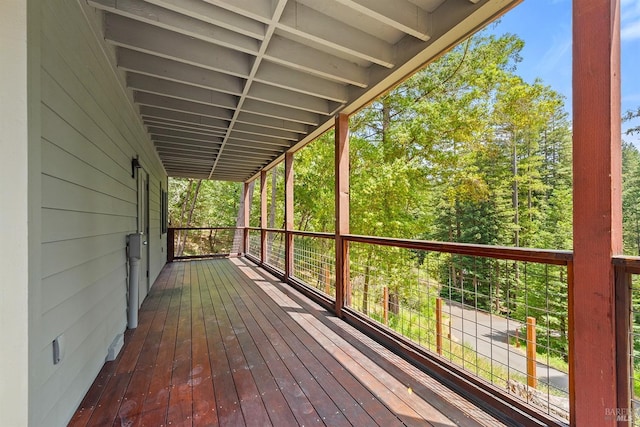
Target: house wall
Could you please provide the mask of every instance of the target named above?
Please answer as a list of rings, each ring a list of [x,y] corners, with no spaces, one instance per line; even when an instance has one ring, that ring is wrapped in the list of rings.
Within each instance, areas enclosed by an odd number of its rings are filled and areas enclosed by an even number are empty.
[[[28,13],[27,2],[20,0],[8,0],[0,2],[0,148],[0,235],[2,239],[0,243],[0,331],[3,342],[0,352],[0,426],[22,426],[28,424],[28,378],[29,290],[27,285],[29,281],[29,183],[30,137],[34,138],[29,129],[28,89],[29,85],[28,64]]]
[[[137,231],[137,184],[131,173],[131,159],[137,155],[150,180],[150,263],[149,279],[152,284],[166,260],[166,243],[160,233],[160,186],[166,187],[166,175],[120,81],[121,77],[111,66],[113,52],[102,42],[100,17],[81,0],[49,0],[40,3],[40,82],[41,98],[39,102],[41,166],[39,212],[41,228],[39,278],[30,282],[30,337],[29,426],[63,426],[68,422],[104,363],[110,345],[126,328],[127,286],[126,235]],[[65,356],[59,364],[53,365],[52,342],[61,333],[64,337]],[[146,281],[142,272],[141,288],[146,290]]]

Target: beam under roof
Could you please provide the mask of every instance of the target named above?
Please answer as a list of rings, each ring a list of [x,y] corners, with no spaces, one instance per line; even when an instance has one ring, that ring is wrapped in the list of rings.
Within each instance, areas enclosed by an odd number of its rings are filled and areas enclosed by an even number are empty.
[[[169,174],[173,176],[193,176],[246,181],[255,178],[260,169],[283,159],[285,152],[297,150],[330,128],[336,113],[351,114],[519,2],[515,0],[326,0],[320,2],[313,0],[88,0],[89,4],[104,14],[104,38],[114,51],[117,64],[145,125]],[[202,161],[194,163],[193,156],[199,153]]]

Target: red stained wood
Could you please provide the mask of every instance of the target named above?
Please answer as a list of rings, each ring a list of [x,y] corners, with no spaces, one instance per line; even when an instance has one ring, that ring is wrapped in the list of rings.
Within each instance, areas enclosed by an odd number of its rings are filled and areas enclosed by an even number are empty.
[[[350,342],[353,338],[341,338],[325,310],[309,302],[302,305],[290,298],[295,292],[276,283],[268,276],[258,281],[252,280],[241,270],[251,268],[251,277],[260,277],[262,270],[244,264],[241,259],[219,260],[169,263],[142,307],[149,315],[140,318],[140,333],[128,332],[123,353],[116,361],[106,364],[69,425],[78,426],[126,425],[130,426],[305,425],[357,426],[366,425],[454,425],[447,417],[416,395],[408,397],[403,384],[411,374],[404,373],[405,378],[398,380],[370,358],[381,351],[364,344],[365,351],[357,350]],[[477,425],[470,416],[465,425]],[[489,416],[490,422],[483,425],[500,425]],[[393,364],[399,375],[406,371]],[[136,361],[132,371],[128,372],[132,359]]]
[[[285,269],[284,273],[285,281],[293,276],[293,253],[294,249],[293,240],[293,235],[288,232],[294,229],[294,170],[293,166],[294,154],[288,151],[285,155],[285,240]]]
[[[342,236],[350,232],[349,181],[350,170],[349,155],[349,117],[345,114],[338,114],[335,120],[335,210],[336,226],[335,233],[336,255],[336,291],[335,312],[340,318],[342,307],[348,304],[349,294],[349,273],[348,262],[349,258],[348,247],[348,242],[343,241]]]
[[[267,200],[267,173],[265,170],[261,170],[260,175],[260,218],[261,238],[260,261],[263,265],[266,261],[266,251],[267,247],[266,240],[267,242],[265,228],[266,230],[268,222],[267,207],[268,209]]]
[[[622,253],[620,93],[620,0],[573,0],[573,101],[574,257],[572,289],[569,294],[570,342],[571,366],[570,387],[571,425],[616,425],[615,417],[605,417],[606,411],[627,407],[627,402],[617,402],[616,389],[618,380],[626,385],[627,378],[617,378],[616,362],[615,299],[614,269],[610,257]]]

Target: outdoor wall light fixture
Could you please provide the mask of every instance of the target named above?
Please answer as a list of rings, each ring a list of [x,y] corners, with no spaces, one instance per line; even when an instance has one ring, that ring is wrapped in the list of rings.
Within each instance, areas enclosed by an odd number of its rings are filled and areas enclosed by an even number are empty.
[[[140,164],[138,156],[134,157],[136,158],[132,158],[131,162],[132,178],[135,178],[135,173],[137,169],[141,168],[141,164]]]

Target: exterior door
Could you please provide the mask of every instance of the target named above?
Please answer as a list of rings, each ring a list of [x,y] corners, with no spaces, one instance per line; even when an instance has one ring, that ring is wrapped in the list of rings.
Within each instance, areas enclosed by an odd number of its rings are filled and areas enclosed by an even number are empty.
[[[149,290],[149,238],[149,178],[148,174],[143,168],[138,169],[137,186],[137,203],[138,207],[137,218],[137,232],[142,234],[143,247],[141,253],[139,284],[139,304],[141,305]]]

